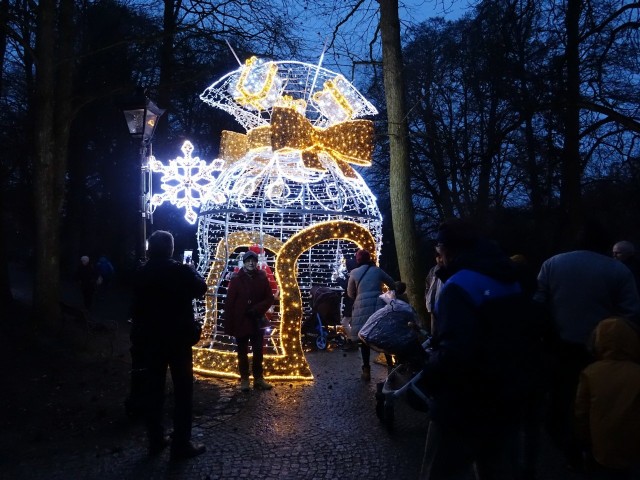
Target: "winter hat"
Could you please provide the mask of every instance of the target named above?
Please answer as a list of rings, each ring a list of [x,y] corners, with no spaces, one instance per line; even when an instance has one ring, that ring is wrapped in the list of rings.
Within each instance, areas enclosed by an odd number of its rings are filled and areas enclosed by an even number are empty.
[[[253,250],[249,250],[244,254],[243,258],[243,262],[245,262],[250,258],[254,258],[256,261],[257,263],[258,259],[258,255]]]
[[[368,264],[371,260],[371,256],[369,252],[367,250],[361,249],[356,252],[355,256],[357,264],[360,265]]]
[[[249,251],[251,251],[259,255],[262,251],[261,247],[257,244],[255,244],[249,247]]]

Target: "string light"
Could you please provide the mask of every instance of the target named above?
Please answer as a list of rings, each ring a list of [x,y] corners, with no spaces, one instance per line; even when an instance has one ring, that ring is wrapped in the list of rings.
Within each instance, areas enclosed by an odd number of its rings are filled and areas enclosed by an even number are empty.
[[[283,244],[272,237],[263,237],[266,249],[276,249],[277,259],[275,264],[276,280],[281,293],[279,304],[280,319],[279,354],[265,354],[263,362],[264,376],[274,379],[290,379],[307,380],[313,378],[302,349],[300,329],[304,315],[302,295],[298,280],[297,266],[299,257],[314,246],[324,242],[340,239],[354,242],[358,248],[364,248],[372,252],[376,251],[375,239],[367,229],[358,223],[338,220],[318,223],[300,231]],[[202,345],[194,347],[194,370],[201,373],[230,377],[237,377],[237,355],[235,351],[203,348]],[[218,262],[214,261],[207,280],[208,285],[218,285],[223,270],[224,258],[224,251],[233,250],[241,246],[248,246],[260,237],[259,233],[236,232],[218,244],[216,251]],[[207,311],[212,313],[212,318],[207,317],[205,324],[205,340],[211,333],[218,307],[213,303],[217,297],[213,286],[214,293],[207,298]]]
[[[265,110],[271,107],[277,100],[280,96],[280,89],[283,81],[277,76],[278,66],[272,62],[263,62],[255,57],[251,57],[245,62],[245,66],[241,70],[240,77],[236,85],[235,90],[236,95],[235,99],[239,104],[253,108],[258,111]]]
[[[361,118],[378,112],[343,76],[317,66],[300,62],[265,62],[251,57],[243,66],[210,85],[200,97],[205,103],[230,113],[245,130],[246,134],[224,131],[221,138],[219,157],[206,169],[191,156],[192,147],[167,167],[155,162],[153,171],[164,174],[163,183],[170,186],[164,192],[169,200],[181,198],[176,192],[189,190],[190,198],[181,202],[192,220],[194,208],[200,207],[197,235],[198,249],[198,269],[207,279],[208,291],[204,300],[196,303],[196,315],[204,321],[203,335],[194,349],[194,369],[199,373],[238,378],[236,346],[233,338],[225,333],[223,321],[228,280],[245,250],[254,243],[262,247],[261,263],[274,270],[280,296],[272,316],[272,329],[264,340],[264,375],[271,379],[312,379],[312,374],[303,352],[301,327],[303,318],[311,313],[311,288],[315,285],[334,286],[344,269],[345,260],[359,248],[366,248],[377,259],[382,239],[382,219],[375,197],[353,165],[370,166],[373,144],[373,123]]]
[[[179,208],[185,208],[185,218],[190,224],[194,224],[197,219],[197,214],[193,209],[201,207],[201,200],[205,195],[214,179],[214,172],[218,170],[219,164],[215,163],[209,164],[197,157],[191,157],[194,148],[191,142],[185,141],[181,147],[184,157],[179,157],[170,161],[167,167],[152,156],[149,161],[149,167],[152,172],[162,174],[161,181],[161,186],[163,193],[153,195],[150,200],[153,210],[167,200]]]
[[[351,103],[358,100],[350,95],[349,84],[342,75],[338,75],[335,79],[325,81],[323,90],[314,94],[313,99],[322,113],[334,123],[346,121],[352,118],[354,113]]]

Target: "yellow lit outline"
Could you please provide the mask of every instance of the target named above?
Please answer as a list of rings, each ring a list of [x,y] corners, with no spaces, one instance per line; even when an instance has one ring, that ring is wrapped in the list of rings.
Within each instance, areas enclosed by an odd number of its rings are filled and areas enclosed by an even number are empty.
[[[251,93],[245,88],[249,74],[253,69],[254,65],[257,61],[257,57],[253,56],[246,60],[244,67],[238,81],[237,88],[241,95],[235,99],[240,105],[251,105],[258,110],[262,110],[266,108],[261,104],[272,87],[275,76],[278,70],[278,66],[274,62],[269,62],[265,65],[267,69],[267,73],[263,84],[260,91],[256,93]]]
[[[375,262],[376,247],[374,238],[367,228],[353,221],[337,220],[317,223],[298,232],[278,248],[279,240],[264,234],[262,240],[265,247],[276,253],[275,276],[280,292],[280,303],[282,355],[268,354],[264,355],[264,375],[270,379],[283,380],[312,380],[313,376],[305,357],[301,341],[301,328],[303,317],[303,307],[301,294],[297,279],[297,262],[300,255],[314,246],[325,241],[341,239],[354,242],[358,247],[371,251]],[[238,378],[236,352],[197,347],[193,348],[194,356],[194,371],[209,375],[233,378]],[[226,262],[223,255],[225,238],[218,245],[207,283],[215,289]],[[229,252],[240,246],[247,246],[260,241],[260,232],[236,232],[228,236]],[[209,318],[209,311],[213,309],[213,298],[207,297],[207,323],[210,333],[213,320]]]
[[[335,101],[341,107],[348,119],[352,118],[354,110],[349,101],[338,88],[337,85],[340,80],[346,81],[342,75],[338,75],[332,80],[327,80],[324,84],[324,89],[313,94],[313,98],[316,102],[320,102],[322,97],[326,93],[332,96]]]

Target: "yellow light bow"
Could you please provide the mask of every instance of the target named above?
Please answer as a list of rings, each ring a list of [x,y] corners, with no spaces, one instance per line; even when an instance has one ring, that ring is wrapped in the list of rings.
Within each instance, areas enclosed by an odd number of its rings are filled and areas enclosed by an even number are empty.
[[[327,128],[316,128],[302,115],[291,108],[283,107],[273,107],[271,125],[249,130],[246,135],[229,131],[222,131],[220,150],[220,157],[225,159],[225,168],[243,157],[251,150],[267,147],[271,147],[273,151],[299,150],[305,167],[321,171],[326,171],[317,154],[323,152],[331,157],[346,178],[355,178],[356,174],[349,164],[364,166],[371,166],[374,131],[372,122],[368,120],[355,120],[343,122]]]
[[[323,152],[332,157],[341,169],[345,167],[350,168],[348,163],[364,166],[370,166],[373,147],[374,128],[372,122],[367,120],[353,120],[339,123],[324,129],[314,127],[309,120],[292,109],[280,107],[274,107],[271,118],[271,143],[273,151],[278,151],[292,149],[302,151],[302,159],[307,168],[319,170],[325,170],[318,157],[318,153]]]
[[[229,166],[242,158],[251,150],[267,147],[271,147],[271,128],[267,125],[249,130],[247,134],[224,130],[221,135],[220,149],[219,154],[220,158],[225,159],[225,167]]]

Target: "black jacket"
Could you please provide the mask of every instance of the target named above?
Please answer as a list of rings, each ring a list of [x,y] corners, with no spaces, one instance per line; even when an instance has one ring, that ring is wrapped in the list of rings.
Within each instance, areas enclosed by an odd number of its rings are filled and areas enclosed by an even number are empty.
[[[433,350],[424,368],[424,380],[426,388],[431,397],[430,404],[432,419],[464,427],[513,419],[529,387],[529,372],[536,360],[533,350],[537,337],[531,316],[530,302],[518,281],[519,272],[497,246],[487,241],[479,241],[475,248],[460,255],[437,273],[444,281],[435,310],[435,334],[432,341]]]
[[[192,300],[200,298],[206,293],[207,287],[204,278],[189,266],[168,258],[166,259],[151,259],[136,272],[134,279],[132,311],[133,323],[131,337],[133,344],[163,346],[192,344],[194,316]]]

